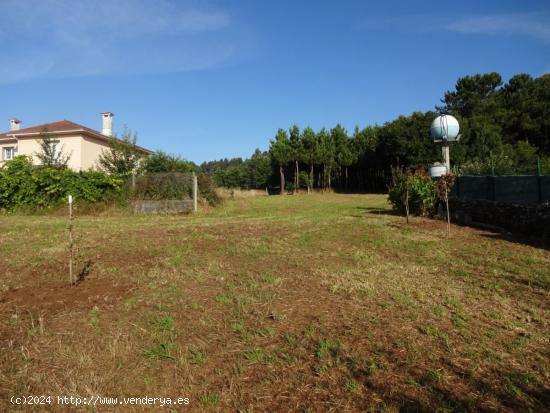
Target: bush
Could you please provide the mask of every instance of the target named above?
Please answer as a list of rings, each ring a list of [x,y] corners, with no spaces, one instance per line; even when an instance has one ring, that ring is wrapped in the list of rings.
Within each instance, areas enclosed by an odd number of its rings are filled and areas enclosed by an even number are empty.
[[[300,171],[299,176],[299,181],[300,187],[306,189],[310,187],[311,185],[311,177],[309,173],[305,171]]]
[[[429,177],[424,169],[416,169],[413,174],[398,167],[392,167],[392,177],[391,184],[389,188],[389,201],[393,207],[401,212],[405,212],[405,208],[406,192],[408,187],[409,210],[411,214],[429,215],[433,212],[437,200],[436,183]]]
[[[199,196],[207,201],[210,206],[215,206],[221,203],[222,199],[218,194],[216,190],[216,186],[213,180],[208,175],[202,174],[198,174],[197,177],[199,193]]]
[[[167,172],[169,173],[148,173],[134,177],[135,182],[134,189],[131,188],[131,176],[126,179],[127,196],[132,199],[162,200],[179,199],[192,199],[193,195],[193,181],[191,173]],[[209,205],[214,206],[220,203],[221,199],[216,191],[216,186],[213,181],[209,176],[202,174],[197,174],[198,196],[206,201]]]
[[[191,173],[180,173],[173,172],[169,173],[153,173],[141,175],[134,177],[128,177],[128,184],[131,184],[131,179],[135,179],[135,186],[129,195],[134,199],[161,200],[186,199],[192,199],[193,182]]]
[[[65,202],[68,195],[73,195],[76,201],[95,202],[107,201],[120,196],[122,182],[118,177],[95,171],[86,171],[76,172],[68,169],[39,166],[33,166],[30,157],[19,156],[14,159],[6,162],[0,169],[0,209],[6,210],[52,208]]]
[[[143,159],[141,166],[142,171],[146,173],[180,172],[192,172],[197,170],[197,167],[191,162],[177,156],[168,154],[162,151],[158,151],[149,155]]]
[[[477,175],[481,176],[486,175],[494,175],[498,176],[507,175],[536,175],[540,164],[541,175],[550,174],[550,157],[542,155],[538,157],[536,147],[525,141],[518,141],[514,146],[510,145],[505,145],[501,148],[492,152],[486,157],[482,159],[476,158],[466,161],[459,165],[455,166],[454,171],[456,175]]]

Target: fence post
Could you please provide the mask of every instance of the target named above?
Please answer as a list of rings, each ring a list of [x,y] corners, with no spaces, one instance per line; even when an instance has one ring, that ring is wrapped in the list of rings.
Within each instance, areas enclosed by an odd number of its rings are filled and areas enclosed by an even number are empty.
[[[69,215],[68,235],[69,241],[69,270],[70,284],[76,284],[73,276],[73,268],[74,250],[73,227],[73,199],[72,195],[68,195]]]
[[[542,183],[541,174],[540,157],[537,156],[537,178],[536,176],[537,181],[538,201],[539,204],[543,203],[542,202]]]
[[[496,201],[495,181],[495,177],[493,174],[492,176],[488,176],[490,188],[489,188],[491,196],[491,200],[494,201]]]
[[[193,208],[194,212],[197,212],[198,206],[197,208],[198,190],[198,186],[197,177],[195,172],[192,173],[193,181]]]

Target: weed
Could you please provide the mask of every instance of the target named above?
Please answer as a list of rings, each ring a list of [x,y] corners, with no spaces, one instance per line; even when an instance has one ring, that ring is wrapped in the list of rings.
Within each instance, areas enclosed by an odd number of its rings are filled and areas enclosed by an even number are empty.
[[[367,375],[368,376],[372,376],[376,374],[379,370],[379,367],[376,361],[372,360],[366,369],[365,372]]]
[[[355,393],[357,392],[359,387],[357,382],[351,379],[350,379],[344,384],[344,388],[347,392],[351,393]]]
[[[516,338],[511,342],[509,346],[508,346],[510,350],[519,350],[525,348],[528,344],[530,339],[526,336],[521,336]]]
[[[471,274],[464,269],[460,268],[453,270],[453,274],[458,277],[465,278],[471,276],[469,275]]]
[[[442,381],[442,375],[439,369],[431,369],[426,372],[425,377],[425,381],[428,383],[438,383]]]
[[[215,296],[215,301],[219,303],[227,305],[228,304],[231,302],[231,299],[228,295],[224,294],[219,294]]]
[[[99,318],[98,309],[99,308],[95,307],[89,312],[89,323],[91,327],[95,330],[97,330],[99,327]]]
[[[285,333],[284,335],[284,339],[287,345],[291,348],[297,347],[296,346],[298,341],[296,336],[290,333]]]
[[[432,311],[436,316],[441,318],[444,314],[445,313],[444,308],[443,306],[439,305],[435,305],[434,307],[433,305]]]
[[[421,333],[427,335],[435,337],[439,337],[441,335],[440,334],[437,328],[429,325],[425,326],[423,326],[418,328]]]
[[[144,352],[144,356],[149,359],[167,360],[174,360],[175,358],[173,354],[176,348],[175,343],[169,342],[157,341],[156,343],[148,347]]]
[[[200,396],[199,401],[203,404],[208,406],[211,408],[215,408],[219,402],[220,398],[219,394],[212,392],[208,392]]]
[[[403,293],[399,292],[396,292],[392,294],[392,299],[399,304],[401,308],[406,309],[407,309],[414,305],[414,303],[412,299],[407,295]]]
[[[164,316],[154,320],[153,323],[154,327],[159,331],[164,332],[172,332],[174,328],[174,319],[170,316]]]
[[[232,331],[239,335],[244,337],[246,334],[246,327],[245,327],[243,322],[241,321],[236,321],[231,324]]]
[[[245,359],[253,363],[261,363],[268,364],[276,362],[278,359],[276,355],[264,349],[256,348],[257,349],[249,350],[242,353]]]
[[[191,364],[195,364],[196,365],[205,363],[207,359],[206,353],[204,351],[197,349],[191,348],[190,350],[189,348],[190,358],[189,356],[190,362]]]
[[[511,372],[507,374],[505,379],[514,384],[520,386],[530,386],[538,382],[536,375],[531,372]]]
[[[185,257],[181,255],[175,255],[171,257],[170,256],[169,263],[174,267],[178,267],[182,265],[184,263]]]
[[[253,330],[252,334],[255,336],[260,337],[270,337],[274,335],[275,333],[274,329],[270,327],[263,327],[261,328],[260,328]]]
[[[263,280],[266,284],[273,285],[278,285],[281,283],[281,279],[280,277],[276,277],[272,275],[269,274],[264,276]]]
[[[322,359],[327,357],[336,355],[337,352],[340,346],[338,342],[333,342],[327,339],[321,339],[317,344],[315,354],[318,359]]]

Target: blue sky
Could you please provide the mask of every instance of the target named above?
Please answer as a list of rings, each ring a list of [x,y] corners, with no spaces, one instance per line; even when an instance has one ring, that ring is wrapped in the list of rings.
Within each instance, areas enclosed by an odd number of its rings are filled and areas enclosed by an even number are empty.
[[[266,149],[277,128],[292,126],[333,127],[338,121],[351,131],[354,127],[386,122],[401,114],[433,109],[446,90],[452,89],[459,76],[497,70],[506,79],[520,72],[538,76],[550,72],[550,2],[546,1],[336,1],[307,0],[251,1],[119,0],[115,1],[25,0],[0,0],[2,11],[0,18],[0,119],[8,130],[8,118],[15,116],[24,121],[22,127],[66,119],[100,130],[100,111],[115,112],[115,131],[120,133],[124,124],[137,132],[140,146],[164,150],[197,162],[225,157],[249,156],[256,147]]]

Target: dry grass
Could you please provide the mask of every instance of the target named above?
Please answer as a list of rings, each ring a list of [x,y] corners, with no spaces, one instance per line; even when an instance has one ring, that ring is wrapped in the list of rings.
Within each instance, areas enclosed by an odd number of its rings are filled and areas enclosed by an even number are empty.
[[[268,196],[267,190],[258,190],[256,189],[244,190],[236,188],[217,188],[217,192],[219,196],[223,199],[248,198],[260,196]]]
[[[91,259],[90,274],[76,287],[68,286],[65,249],[66,223],[60,216],[0,216],[0,411],[17,411],[8,399],[13,395],[190,396],[189,411],[444,411],[542,411],[550,404],[549,320],[550,251],[470,228],[454,227],[449,239],[443,222],[414,218],[411,224],[389,213],[384,196],[317,194],[280,197],[236,197],[219,207],[190,216],[81,216],[76,220],[81,268]],[[103,407],[96,411],[118,411]],[[134,407],[128,411],[149,411]]]

